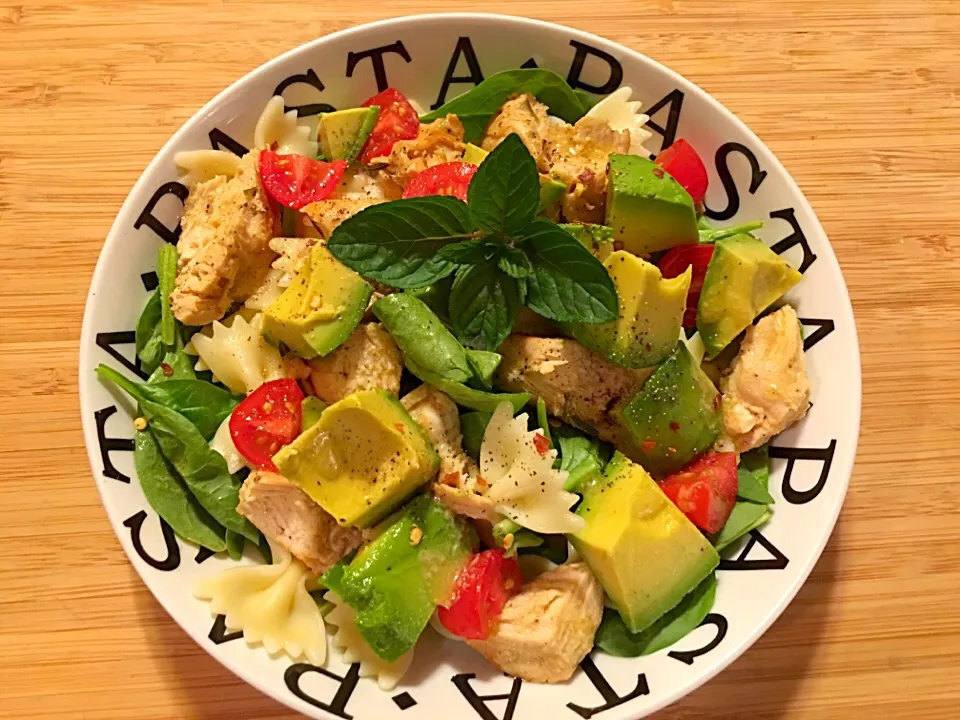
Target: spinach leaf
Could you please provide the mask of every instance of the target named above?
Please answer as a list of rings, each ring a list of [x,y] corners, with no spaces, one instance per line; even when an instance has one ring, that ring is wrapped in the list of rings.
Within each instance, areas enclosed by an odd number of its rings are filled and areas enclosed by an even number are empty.
[[[206,441],[211,440],[222,422],[233,410],[241,400],[228,391],[213,384],[198,379],[174,380],[146,384],[134,382],[112,369],[102,365],[97,370],[98,374],[122,388],[139,402],[149,401],[164,406],[183,416],[194,425]]]
[[[465,350],[468,362],[473,371],[473,377],[469,383],[479,389],[492,389],[492,382],[493,376],[503,358],[499,353],[468,348]]]
[[[703,244],[713,243],[719,240],[738,234],[745,233],[749,234],[756,230],[761,229],[764,223],[761,221],[754,221],[726,228],[715,228],[702,216],[698,222],[699,242]]]
[[[727,521],[721,531],[709,537],[712,543],[718,552],[730,545],[752,530],[763,525],[771,518],[773,513],[767,505],[738,500],[735,504]]]
[[[448,313],[449,295],[453,280],[452,276],[448,276],[426,287],[408,290],[407,293],[419,299],[443,321],[448,321]]]
[[[135,331],[135,341],[136,353],[140,360],[142,368],[148,373],[156,369],[161,361],[164,353],[164,348],[161,331],[161,302],[159,288],[150,297],[139,318]]]
[[[584,435],[566,426],[561,426],[555,429],[554,435],[559,448],[560,458],[560,469],[568,473],[568,478],[564,485],[564,489],[569,492],[579,492],[585,483],[602,472],[606,464],[605,452],[606,448],[598,439]]]
[[[461,430],[464,451],[475,460],[479,460],[480,449],[484,433],[491,417],[491,413],[476,411],[460,414],[460,420]]]
[[[545,401],[542,396],[538,396],[536,403],[537,422],[544,435],[553,446],[553,442],[550,429]]]
[[[495,393],[474,389],[460,382],[450,381],[419,366],[409,357],[405,355],[405,364],[408,370],[421,380],[435,387],[448,395],[460,406],[492,414],[501,402],[510,402],[516,413],[527,403],[530,397],[529,393]]]
[[[473,370],[468,361],[465,350],[461,344],[424,302],[409,293],[394,293],[378,300],[373,306],[373,312],[397,343],[405,358],[433,376],[454,382],[465,382],[473,377]]]
[[[738,470],[738,484],[737,497],[751,502],[763,504],[774,504],[774,499],[768,491],[769,471],[769,453],[766,445],[741,455]]]
[[[616,320],[618,313],[618,302],[616,289],[608,272],[595,256],[566,231],[557,225],[546,220],[537,219],[529,227],[520,245],[532,263],[533,269],[526,281],[527,285],[526,305],[535,312],[549,319],[564,322],[604,323]]]
[[[713,607],[716,593],[716,575],[712,574],[681,600],[679,604],[648,628],[638,633],[630,633],[618,612],[609,608],[605,608],[603,618],[595,638],[596,646],[608,654],[623,657],[635,657],[651,654],[674,644],[699,626]]]
[[[159,292],[161,303],[161,335],[164,345],[171,346],[175,343],[175,334],[177,330],[176,322],[170,306],[170,296],[174,289],[177,271],[178,255],[176,247],[165,243],[161,248],[158,255],[158,266]]]
[[[228,472],[226,463],[222,456],[209,448],[207,441],[192,422],[177,412],[150,399],[138,392],[137,388],[149,387],[130,382],[120,374],[101,364],[96,371],[103,378],[113,382],[139,400],[142,411],[163,454],[180,476],[201,505],[216,521],[229,530],[233,530],[256,542],[257,532],[253,525],[236,511],[239,498],[240,480]],[[160,384],[152,387],[161,388],[166,384]]]
[[[570,123],[576,122],[592,107],[594,100],[588,96],[573,90],[562,77],[551,71],[533,68],[502,71],[492,75],[467,92],[449,101],[437,109],[421,117],[421,122],[430,122],[444,117],[448,114],[456,114],[465,127],[465,141],[476,143],[482,138],[489,120],[513,94],[529,93],[548,106],[550,113]]]
[[[521,298],[517,281],[499,270],[495,264],[466,265],[458,269],[451,290],[449,301],[449,313],[452,325],[458,339],[465,346],[481,350],[495,351],[511,332],[520,306]]]
[[[428,196],[393,201],[369,207],[344,221],[334,231],[327,245],[334,256],[350,268],[364,276],[397,288],[420,288],[436,282],[452,272],[457,265],[438,257],[438,250],[452,241],[471,239],[476,228],[463,202],[456,198],[447,196]]]
[[[207,548],[214,552],[225,550],[224,530],[199,504],[182,480],[167,462],[150,430],[143,431],[136,431],[134,439],[134,464],[141,487],[149,504],[166,523],[182,538]]]
[[[518,135],[514,133],[505,138],[484,160],[471,180],[468,191],[468,205],[470,213],[480,227],[486,230],[512,236],[524,230],[533,220],[538,211],[540,187],[539,175],[536,163]]]
[[[231,530],[227,530],[225,536],[227,553],[235,560],[238,560],[242,558],[245,541],[244,536]]]
[[[528,545],[524,547],[520,547],[517,552],[518,555],[534,555],[542,557],[558,565],[566,563],[569,557],[569,544],[565,535],[543,535],[539,536],[542,540],[541,544],[534,545]]]

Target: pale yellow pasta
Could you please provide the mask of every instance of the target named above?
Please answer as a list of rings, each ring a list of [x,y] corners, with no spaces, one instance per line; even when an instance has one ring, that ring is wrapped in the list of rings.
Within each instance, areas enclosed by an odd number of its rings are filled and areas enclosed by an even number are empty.
[[[267,381],[284,377],[280,352],[260,335],[264,317],[258,312],[249,323],[239,312],[222,323],[217,321],[211,324],[210,329],[192,336],[191,344],[203,363],[197,366],[208,368],[216,379],[234,392],[248,394]]]
[[[229,426],[230,416],[228,415],[222,422],[210,444],[210,448],[221,455],[226,462],[229,473],[233,474],[237,472],[242,468],[247,466],[246,460],[239,452],[236,447],[230,433]]]
[[[641,112],[642,105],[641,101],[630,101],[633,91],[629,86],[623,86],[603,99],[587,112],[585,116],[606,121],[614,131],[627,131],[630,139],[629,153],[649,157],[652,153],[643,145],[652,134],[645,126],[649,120],[649,116]]]
[[[276,143],[276,152],[283,154],[298,154],[313,158],[317,158],[318,146],[315,132],[310,125],[299,123],[295,109],[284,113],[284,102],[282,96],[274,96],[267,103],[255,127],[254,136],[254,147],[263,148]]]
[[[322,665],[326,658],[326,636],[323,618],[315,601],[308,592],[306,586],[309,576],[307,568],[279,545],[270,543],[274,564],[230,568],[197,583],[194,590],[195,597],[210,601],[211,614],[224,614],[227,629],[242,631],[246,642],[251,645],[261,644],[272,656],[282,652],[295,660],[305,658],[314,665]]]
[[[233,177],[237,172],[240,161],[240,157],[230,152],[219,150],[208,149],[204,150],[182,151],[175,154],[174,159],[175,163],[183,173],[181,180],[187,187],[191,188],[198,183],[205,182],[218,176]]]
[[[328,591],[323,597],[335,607],[326,615],[326,621],[336,629],[332,636],[332,646],[342,653],[342,659],[346,664],[360,663],[359,677],[375,677],[381,690],[391,690],[396,686],[411,664],[414,653],[412,649],[393,662],[386,661],[376,655],[359,633],[355,623],[356,614],[353,608],[344,603],[333,591]]]
[[[583,528],[584,520],[569,510],[580,498],[575,494],[563,490],[568,473],[552,468],[558,452],[553,448],[541,454],[533,440],[540,431],[527,431],[528,418],[526,412],[513,418],[513,407],[505,402],[498,406],[485,431],[480,450],[480,474],[489,485],[486,496],[495,503],[496,509],[522,526],[538,532],[554,534],[576,532]]]

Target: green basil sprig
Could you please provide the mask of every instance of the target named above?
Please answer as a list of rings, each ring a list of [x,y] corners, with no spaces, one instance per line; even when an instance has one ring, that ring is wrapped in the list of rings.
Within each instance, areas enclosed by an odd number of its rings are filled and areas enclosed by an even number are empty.
[[[398,200],[373,206],[349,218],[335,229],[327,246],[340,261],[363,276],[398,288],[419,289],[455,274],[447,301],[449,321],[459,341],[471,349],[494,351],[511,332],[521,305],[557,322],[603,323],[616,320],[618,307],[616,289],[605,268],[595,256],[562,227],[538,216],[539,176],[535,162],[518,135],[512,133],[487,156],[470,183],[466,204],[450,196],[433,196]]]

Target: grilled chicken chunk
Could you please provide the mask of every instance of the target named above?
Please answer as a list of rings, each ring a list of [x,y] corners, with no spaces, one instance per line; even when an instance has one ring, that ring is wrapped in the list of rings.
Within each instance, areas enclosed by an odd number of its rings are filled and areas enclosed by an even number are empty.
[[[385,157],[387,165],[379,172],[381,178],[403,188],[413,176],[434,165],[461,160],[465,149],[463,125],[455,115],[447,115],[445,118],[421,125],[416,139],[397,141],[389,156]]]
[[[795,311],[788,305],[763,318],[755,325],[748,328],[738,354],[727,373],[721,380],[722,404],[725,435],[737,452],[745,452],[761,445],[802,418],[809,408],[810,384],[806,369],[800,325]]]
[[[494,508],[494,503],[482,493],[478,483],[478,469],[476,463],[463,450],[458,408],[449,396],[427,384],[424,384],[402,398],[401,402],[427,435],[441,459],[437,480],[433,485],[434,495],[454,513],[476,519],[494,521],[500,517]]]
[[[279,233],[279,216],[259,181],[257,165],[259,153],[253,150],[242,158],[236,175],[232,178],[218,176],[194,186],[186,200],[181,224],[182,232],[178,245],[179,261],[175,288],[171,295],[171,307],[176,318],[187,325],[199,326],[221,319],[233,302],[244,300],[260,287],[276,254],[269,248],[269,241]]]
[[[311,382],[315,395],[328,404],[334,403],[355,392],[372,389],[379,389],[398,395],[403,367],[402,355],[396,343],[380,323],[367,323],[360,325],[342,345],[326,356],[309,360]]]
[[[518,594],[508,600],[497,624],[486,640],[467,640],[468,644],[508,674],[531,682],[556,683],[567,681],[593,647],[595,634],[602,618],[603,592],[598,582],[584,562],[578,562],[553,568],[526,584]]]
[[[482,143],[483,149],[489,152],[496,148],[499,143],[511,134],[516,133],[520,138],[542,171],[548,170],[550,166],[542,164],[546,129],[549,123],[546,106],[538,101],[531,94],[524,94],[508,99],[489,122]]]
[[[329,239],[335,228],[347,219],[366,208],[384,201],[380,199],[365,197],[327,199],[312,203],[304,207],[302,211],[307,216],[324,239]]]
[[[242,485],[237,511],[248,519],[268,538],[278,543],[300,560],[315,574],[323,573],[361,544],[362,537],[359,529],[342,527],[303,491],[279,474],[259,470],[251,473]]]
[[[651,373],[652,369],[630,370],[616,366],[573,340],[564,338],[546,338],[518,335],[512,335],[498,348],[503,357],[495,377],[495,383],[501,389],[512,392],[527,392],[544,399],[549,414],[575,425],[592,427],[602,439],[615,442],[618,437],[614,421],[609,413],[632,397]]]

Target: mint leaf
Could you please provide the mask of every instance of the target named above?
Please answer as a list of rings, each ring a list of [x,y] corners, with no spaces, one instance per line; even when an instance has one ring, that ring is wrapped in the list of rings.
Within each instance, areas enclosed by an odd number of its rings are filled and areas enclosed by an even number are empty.
[[[615,320],[618,314],[618,301],[615,287],[607,271],[597,258],[564,229],[544,219],[537,219],[520,238],[522,242],[519,246],[531,261],[532,271],[526,279],[527,294],[526,305],[532,310],[548,319],[563,322],[605,323]]]
[[[464,203],[457,198],[446,196],[428,196],[393,201],[369,207],[344,221],[334,231],[327,245],[334,256],[357,273],[396,288],[410,289],[424,287],[450,274],[456,268],[455,264],[438,256],[439,249],[452,242],[471,238],[476,228]]]
[[[532,271],[532,265],[529,259],[523,251],[511,245],[505,245],[502,249],[497,262],[500,269],[509,276],[519,280],[528,277]]]
[[[438,258],[460,265],[465,265],[482,263],[493,260],[500,251],[500,244],[486,240],[467,240],[447,245],[441,248],[438,253]]]
[[[540,183],[536,163],[518,135],[510,134],[483,161],[470,183],[468,191],[468,206],[472,216],[480,227],[491,231],[514,235],[528,226],[536,215],[539,204]]]
[[[572,89],[561,76],[549,70],[533,68],[501,71],[492,75],[472,89],[449,101],[439,108],[421,117],[421,122],[427,123],[442,118],[451,113],[457,115],[464,126],[466,142],[477,142],[482,138],[489,120],[512,95],[529,93],[548,106],[550,113],[570,123],[575,123],[596,103],[593,98]]]
[[[449,313],[454,332],[464,346],[480,350],[495,351],[512,330],[521,302],[520,293],[516,280],[501,272],[495,265],[473,265],[460,268],[455,276],[450,295]]]

